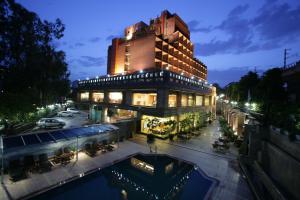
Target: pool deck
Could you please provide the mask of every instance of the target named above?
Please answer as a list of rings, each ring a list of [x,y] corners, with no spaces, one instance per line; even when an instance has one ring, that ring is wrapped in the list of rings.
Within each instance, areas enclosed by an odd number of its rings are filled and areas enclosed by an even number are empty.
[[[219,154],[212,151],[211,144],[219,134],[218,128],[219,126],[217,122],[214,123],[201,131],[204,133],[198,137],[185,142],[170,142],[166,140],[156,140],[155,143],[158,153],[168,154],[172,156],[192,162],[198,165],[204,173],[211,177],[218,179],[220,182],[219,184],[212,193],[212,196],[208,199],[254,199],[246,181],[241,173],[236,157],[237,154],[234,148],[225,154]],[[140,152],[149,153],[149,148],[146,142],[145,136],[139,135],[128,141],[121,142],[120,147],[113,151],[92,158],[83,153],[79,153],[79,160],[76,162],[74,161],[65,166],[59,166],[54,168],[49,172],[41,174],[29,174],[30,178],[25,179],[14,183],[8,180],[8,175],[5,176],[5,184],[0,187],[0,199],[2,200],[17,199],[31,193],[55,184],[78,175],[78,174],[97,168],[102,168],[112,164],[114,162],[130,155]]]

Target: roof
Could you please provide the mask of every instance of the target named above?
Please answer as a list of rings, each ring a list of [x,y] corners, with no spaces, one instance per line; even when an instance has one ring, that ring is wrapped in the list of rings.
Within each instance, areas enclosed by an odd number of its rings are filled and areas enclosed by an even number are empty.
[[[73,139],[77,137],[87,137],[99,134],[101,134],[118,130],[118,127],[115,126],[110,124],[101,124],[97,125],[94,125],[75,128],[58,130],[45,132],[33,133],[22,135],[15,136],[3,137],[3,141],[4,149],[8,149],[33,145],[42,145],[48,143],[53,143],[64,140],[68,140]]]

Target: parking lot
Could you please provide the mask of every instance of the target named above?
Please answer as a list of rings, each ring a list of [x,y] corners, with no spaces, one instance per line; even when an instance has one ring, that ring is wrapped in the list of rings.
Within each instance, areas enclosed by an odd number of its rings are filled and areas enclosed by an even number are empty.
[[[56,119],[60,121],[65,123],[65,127],[64,125],[63,129],[79,127],[87,123],[88,121],[88,115],[87,111],[79,111],[81,112],[77,114],[73,114],[73,116],[71,117],[62,117],[56,116],[52,117],[52,119]],[[25,132],[30,132],[46,130],[37,126],[36,126],[32,129]],[[49,130],[53,130],[54,128],[50,129],[46,129]]]

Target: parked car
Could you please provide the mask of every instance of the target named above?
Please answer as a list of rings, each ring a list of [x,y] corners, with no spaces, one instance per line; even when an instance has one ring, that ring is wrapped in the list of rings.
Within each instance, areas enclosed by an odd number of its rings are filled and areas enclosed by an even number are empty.
[[[64,125],[65,127],[65,122],[60,121],[56,119],[50,118],[44,118],[40,119],[37,123],[37,126],[40,128],[57,128],[55,127],[62,128]]]
[[[62,117],[73,117],[73,114],[71,112],[67,111],[60,111],[62,112],[58,112],[57,115],[57,116]]]
[[[80,113],[80,111],[74,108],[67,108],[67,111],[71,113],[78,114]]]

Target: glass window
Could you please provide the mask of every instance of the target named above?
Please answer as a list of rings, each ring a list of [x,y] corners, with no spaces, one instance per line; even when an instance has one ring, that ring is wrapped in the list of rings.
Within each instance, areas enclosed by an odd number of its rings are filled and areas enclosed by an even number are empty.
[[[196,106],[202,106],[203,104],[203,96],[198,96],[197,94],[196,99]]]
[[[156,106],[156,102],[157,94],[155,93],[133,93],[133,100],[132,104],[134,105],[141,106],[149,106],[154,107]]]
[[[175,94],[170,94],[168,97],[168,106],[171,107],[176,107],[177,105],[177,95]]]
[[[204,101],[205,105],[205,106],[209,106],[209,96],[206,96],[205,99],[205,103]]]
[[[194,100],[193,95],[188,95],[188,106],[194,106]]]
[[[104,100],[104,93],[97,92],[93,92],[95,93],[92,93],[92,98],[94,102],[103,102]]]
[[[109,92],[109,103],[116,103],[121,104],[123,99],[123,95],[122,92]]]
[[[80,94],[80,100],[83,101],[88,101],[89,99],[89,92],[83,92],[81,93]]]
[[[187,106],[188,105],[187,100],[187,95],[183,94],[182,93],[181,100],[181,106]]]

